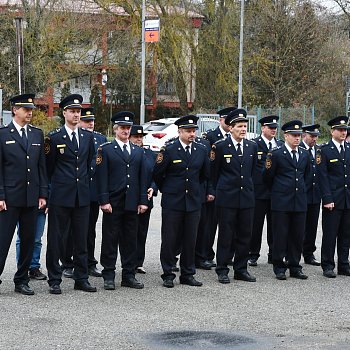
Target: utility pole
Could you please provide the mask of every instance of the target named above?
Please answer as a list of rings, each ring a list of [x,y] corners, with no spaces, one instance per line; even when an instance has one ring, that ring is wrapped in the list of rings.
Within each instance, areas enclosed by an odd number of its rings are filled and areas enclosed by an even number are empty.
[[[145,33],[145,13],[146,11],[145,0],[142,0],[142,49],[141,58],[142,56],[141,65],[141,92],[140,113],[140,125],[144,124],[145,120],[145,103],[144,105],[145,97],[145,58],[146,54]]]
[[[243,61],[243,48],[244,20],[244,0],[241,0],[240,22],[240,40],[239,61],[239,72],[238,93],[238,108],[242,108],[242,89]]]
[[[23,25],[22,27],[23,18],[21,17],[16,17],[15,19],[16,31],[16,36],[17,58],[17,62],[18,74],[17,78],[18,84],[18,88],[19,94],[25,93],[24,88],[24,71],[23,64],[24,60],[23,45]]]

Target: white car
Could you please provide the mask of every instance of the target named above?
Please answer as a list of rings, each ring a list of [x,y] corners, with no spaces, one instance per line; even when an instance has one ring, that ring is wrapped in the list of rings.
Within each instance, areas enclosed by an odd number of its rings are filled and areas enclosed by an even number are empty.
[[[178,127],[173,123],[179,118],[165,118],[163,119],[153,120],[147,123],[143,124],[144,131],[148,134],[143,138],[144,146],[148,147],[155,152],[159,152],[161,147],[170,139],[178,136]],[[196,135],[200,136],[204,132],[210,129],[215,128],[219,126],[219,122],[217,119],[205,117],[201,117],[198,123],[199,128]]]

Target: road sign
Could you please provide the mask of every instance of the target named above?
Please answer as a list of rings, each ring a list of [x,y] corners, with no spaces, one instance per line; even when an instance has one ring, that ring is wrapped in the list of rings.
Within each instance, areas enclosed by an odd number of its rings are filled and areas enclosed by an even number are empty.
[[[159,19],[155,20],[146,20],[145,23],[145,42],[157,42],[159,41],[160,21]]]

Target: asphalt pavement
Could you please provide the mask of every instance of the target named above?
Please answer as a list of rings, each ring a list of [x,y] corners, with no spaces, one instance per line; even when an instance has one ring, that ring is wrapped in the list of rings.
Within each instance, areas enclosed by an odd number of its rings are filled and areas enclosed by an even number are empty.
[[[304,272],[309,276],[309,280],[298,280],[291,278],[281,281],[275,279],[271,265],[267,265],[267,248],[265,235],[261,256],[256,267],[248,269],[257,279],[256,283],[232,280],[234,273],[230,272],[231,284],[225,285],[219,284],[214,271],[197,270],[196,278],[204,283],[202,287],[179,285],[177,278],[174,289],[163,288],[160,276],[161,268],[159,260],[160,242],[160,217],[159,198],[152,213],[146,251],[145,268],[148,274],[136,276],[146,285],[143,291],[120,287],[121,272],[119,261],[117,265],[116,291],[104,291],[102,279],[91,277],[90,282],[98,288],[97,294],[73,290],[73,281],[65,278],[61,284],[63,295],[49,295],[46,281],[31,281],[30,285],[35,289],[35,296],[24,296],[14,292],[13,275],[15,271],[15,246],[13,241],[4,272],[1,278],[3,282],[0,288],[0,350],[31,349],[49,350],[54,349],[136,349],[140,350],[161,349],[306,349],[350,349],[350,277],[338,276],[334,279],[324,278],[320,267],[304,265]],[[99,258],[101,235],[101,215],[98,224],[98,235],[96,245],[96,258]],[[321,230],[319,230],[316,257],[320,257]],[[45,273],[45,242],[44,238],[42,261]]]

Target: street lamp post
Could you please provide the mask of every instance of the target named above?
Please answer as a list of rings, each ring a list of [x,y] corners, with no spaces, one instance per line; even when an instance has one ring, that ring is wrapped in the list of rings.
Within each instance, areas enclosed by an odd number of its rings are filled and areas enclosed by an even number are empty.
[[[239,61],[239,72],[238,93],[238,108],[242,108],[242,83],[243,77],[242,79],[243,71],[243,48],[244,20],[244,0],[241,0],[240,22],[240,40]]]
[[[143,0],[142,3],[142,49],[141,58],[142,56],[141,65],[141,93],[140,114],[140,125],[144,124],[145,120],[145,106],[144,102],[145,98],[145,58],[146,54],[145,35],[145,10],[146,12],[145,0]]]
[[[23,45],[23,25],[22,27],[23,18],[21,17],[16,17],[15,19],[16,31],[16,36],[17,58],[17,62],[18,74],[17,78],[18,82],[18,86],[19,94],[23,94],[21,93],[24,92],[24,73],[23,64],[24,60]]]

